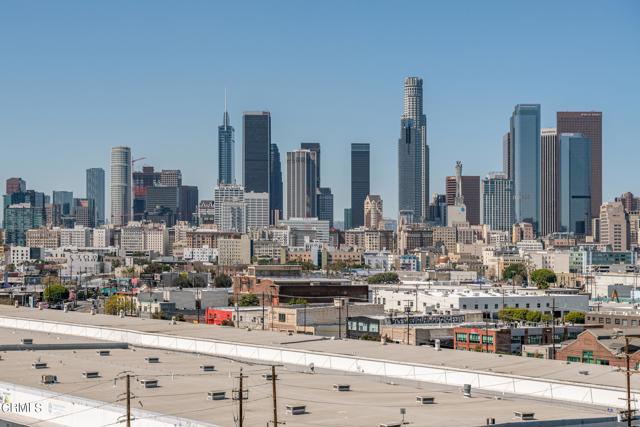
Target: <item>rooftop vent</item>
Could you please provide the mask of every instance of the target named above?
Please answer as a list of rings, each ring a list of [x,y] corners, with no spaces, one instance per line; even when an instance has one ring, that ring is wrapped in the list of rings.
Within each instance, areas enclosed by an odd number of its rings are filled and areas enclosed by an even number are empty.
[[[435,403],[435,398],[430,396],[416,396],[416,403],[421,404],[431,404]]]
[[[44,384],[53,384],[57,383],[57,376],[55,375],[42,375],[41,379],[41,383]]]
[[[273,379],[273,375],[270,373],[264,373],[260,376],[262,376],[262,378],[268,381],[272,381]]]
[[[378,424],[378,427],[402,427],[402,422],[389,422],[385,423],[382,423]]]
[[[26,345],[32,345],[33,343],[33,339],[31,338],[22,338],[21,340],[21,344]]]
[[[32,363],[32,368],[37,369],[46,369],[47,367],[47,363],[45,362],[36,362]]]
[[[306,405],[286,405],[285,409],[285,413],[291,415],[302,415],[306,413]]]
[[[99,356],[110,356],[110,351],[108,350],[101,350],[97,351],[97,353]]]
[[[201,371],[206,372],[210,372],[215,371],[215,366],[213,365],[201,365],[200,367]]]
[[[523,421],[529,421],[534,420],[534,412],[522,411],[514,411],[514,417],[519,419]]]
[[[226,398],[226,392],[224,391],[209,391],[208,394],[207,399],[210,400],[225,400]]]
[[[495,418],[487,418],[486,421],[486,425],[495,425]]]
[[[237,389],[233,389],[232,392],[232,400],[240,400],[240,391]],[[242,392],[242,400],[247,400],[248,398],[248,390],[244,389]]]
[[[471,385],[469,384],[464,384],[463,387],[463,396],[466,397],[471,397]]]
[[[579,374],[584,375],[589,375],[589,371],[587,370],[581,370],[580,369]]]
[[[159,357],[145,357],[145,361],[148,363],[159,363]]]
[[[139,380],[140,384],[145,388],[154,388],[158,387],[158,380],[156,379],[143,379]]]
[[[350,391],[350,385],[346,384],[334,384],[333,386],[333,390],[343,392]]]
[[[99,378],[100,376],[98,371],[86,371],[82,373],[82,376],[87,379],[95,378]]]

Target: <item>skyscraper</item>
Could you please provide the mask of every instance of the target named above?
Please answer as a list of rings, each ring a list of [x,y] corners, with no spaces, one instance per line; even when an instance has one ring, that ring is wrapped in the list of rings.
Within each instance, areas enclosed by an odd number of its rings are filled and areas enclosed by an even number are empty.
[[[509,131],[503,135],[502,143],[503,151],[503,171],[506,175],[508,179],[513,179],[510,175],[512,171],[511,159],[510,150],[511,146],[510,141],[511,137]]]
[[[6,190],[5,194],[10,195],[14,193],[21,192],[26,192],[26,181],[18,177],[13,177],[6,180]]]
[[[579,133],[591,141],[591,163],[592,177],[591,200],[591,208],[592,216],[597,216],[602,202],[602,112],[557,112],[557,129],[558,135],[565,133]]]
[[[629,220],[627,215],[621,202],[608,202],[601,205],[599,212],[599,221],[595,221],[599,224],[599,242],[606,245],[610,245],[614,251],[623,251],[629,249],[629,243],[628,239],[629,231]]]
[[[514,180],[515,222],[526,222],[532,224],[535,231],[539,231],[540,207],[540,104],[517,104],[514,109],[510,122],[510,156],[513,173],[509,174]]]
[[[103,225],[105,222],[105,171],[101,168],[91,168],[86,170],[86,198],[94,201],[94,205],[96,214],[95,225]]]
[[[580,134],[574,133],[564,133],[559,135],[560,155],[559,181],[560,195],[560,219],[561,231],[570,232],[580,235],[590,234],[591,216],[591,178],[592,174],[591,165],[591,141]]]
[[[270,149],[270,190],[269,194],[270,206],[270,223],[275,225],[275,219],[279,220],[283,218],[283,185],[281,161],[279,150],[277,144],[271,144]]]
[[[113,225],[119,226],[126,225],[132,217],[132,166],[131,149],[128,147],[121,146],[112,148],[111,157],[111,221]]]
[[[382,229],[383,225],[383,201],[379,195],[368,195],[365,200],[364,211],[364,226],[369,229],[373,230],[377,230]]]
[[[74,204],[73,199],[73,192],[69,191],[53,191],[52,196],[52,204],[59,206],[60,212],[62,216],[68,216],[73,214],[73,208]]]
[[[558,135],[555,128],[546,128],[541,130],[541,186],[540,190],[541,194],[541,200],[540,235],[547,235],[560,230],[559,181],[559,159],[560,155],[558,139]]]
[[[181,170],[166,170],[162,169],[160,173],[160,186],[178,187],[182,185],[182,177]]]
[[[269,192],[270,177],[271,139],[271,118],[269,112],[245,112],[243,115],[243,184],[246,192]]]
[[[482,180],[481,191],[481,223],[490,226],[492,230],[511,231],[514,220],[513,182],[507,178],[506,173],[494,173],[489,174]]]
[[[398,144],[398,162],[399,182],[398,192],[399,198],[399,210],[413,212],[413,216],[423,221],[427,219],[427,215],[429,199],[429,148],[427,142],[426,117],[423,113],[423,79],[416,77],[407,77],[404,82],[404,110],[401,120],[401,134]]]
[[[316,151],[301,149],[287,153],[287,218],[304,218],[317,217],[317,166]]]
[[[463,175],[461,176],[462,194],[466,208],[466,218],[470,225],[476,225],[480,224],[480,176]],[[445,185],[447,206],[453,206],[455,201],[456,187],[456,176],[447,176]]]
[[[246,226],[247,230],[256,230],[268,227],[269,225],[269,193],[260,193],[250,192],[245,194],[244,199],[246,206]]]
[[[318,217],[319,220],[324,220],[329,221],[329,226],[333,228],[334,216],[334,198],[332,193],[331,188],[325,187],[321,187],[318,191],[317,197]]]
[[[366,143],[351,143],[351,224],[354,229],[364,225],[364,202],[366,198],[370,193],[370,144]]]
[[[223,116],[223,124],[218,127],[218,184],[230,184],[235,182],[234,167],[235,140],[234,133],[234,128],[230,124],[229,115],[227,110],[226,93],[225,94],[225,110]]]
[[[465,203],[465,199],[462,190],[462,162],[457,160],[455,168],[456,175],[455,176],[455,195],[453,204],[447,206],[447,226],[452,227],[460,225],[468,225],[467,210]]]
[[[321,158],[320,154],[321,154],[320,144],[313,142],[306,142],[308,143],[303,142],[301,145],[301,149],[307,149],[316,152],[317,174],[317,185],[316,183],[317,188],[321,188]]]

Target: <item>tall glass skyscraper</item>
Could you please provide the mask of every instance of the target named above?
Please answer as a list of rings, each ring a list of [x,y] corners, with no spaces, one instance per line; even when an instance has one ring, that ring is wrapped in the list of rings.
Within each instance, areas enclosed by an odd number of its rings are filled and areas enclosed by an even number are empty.
[[[513,182],[507,178],[505,173],[494,172],[489,174],[481,183],[481,206],[480,210],[481,218],[481,223],[489,225],[492,230],[510,231],[514,222],[513,193]]]
[[[306,149],[301,149],[287,153],[287,218],[310,218],[318,216],[317,205],[317,152]]]
[[[95,223],[102,226],[105,222],[105,171],[101,168],[91,168],[86,170],[86,198],[94,201],[94,204],[96,216]]]
[[[283,219],[283,184],[281,160],[279,150],[277,144],[271,144],[270,149],[270,190],[269,194],[270,208],[270,223],[274,225],[277,214],[277,220]]]
[[[243,115],[243,185],[246,192],[269,192],[270,176],[271,122],[270,112],[245,112]]]
[[[366,143],[352,143],[351,148],[351,227],[356,228],[364,225],[364,203],[366,198],[370,193],[370,144]]]
[[[572,232],[581,235],[589,234],[591,221],[592,173],[591,163],[592,147],[592,141],[579,133],[564,133],[559,135],[560,147],[560,220],[561,231]]]
[[[398,162],[399,184],[398,190],[400,211],[409,211],[413,213],[414,218],[424,221],[427,219],[429,199],[429,148],[427,144],[426,117],[423,113],[423,80],[418,77],[407,77],[404,82],[404,110],[401,120],[401,136],[398,143]],[[356,214],[354,209],[354,219]]]
[[[234,167],[234,157],[235,147],[234,128],[230,124],[229,116],[226,105],[226,95],[225,97],[225,110],[223,116],[223,124],[218,127],[218,184],[230,184],[235,182]]]
[[[515,221],[533,224],[534,230],[539,231],[540,211],[540,145],[541,123],[540,115],[541,109],[539,104],[517,104],[514,109],[510,122],[510,163],[511,171],[507,174],[514,182]]]
[[[132,218],[132,164],[131,149],[128,147],[121,146],[112,148],[111,157],[111,221],[113,225],[119,226],[126,225]]]

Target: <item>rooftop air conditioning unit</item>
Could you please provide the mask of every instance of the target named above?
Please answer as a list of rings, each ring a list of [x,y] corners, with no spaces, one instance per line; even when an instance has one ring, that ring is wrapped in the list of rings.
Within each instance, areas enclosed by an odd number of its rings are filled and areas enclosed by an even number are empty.
[[[200,367],[201,371],[206,372],[210,372],[215,371],[215,366],[213,365],[201,365]]]
[[[33,343],[33,339],[31,338],[22,338],[21,340],[21,344],[26,345],[32,345]]]
[[[95,378],[99,378],[100,376],[98,371],[87,371],[83,372],[82,376],[87,379]]]
[[[268,381],[272,381],[273,379],[273,375],[270,373],[264,373],[260,376],[262,376],[262,378]]]
[[[44,384],[53,384],[57,383],[57,376],[55,375],[42,375],[41,379],[41,383]]]
[[[514,417],[523,421],[530,421],[535,419],[534,416],[534,412],[524,411],[514,411]]]
[[[466,397],[471,397],[471,385],[469,384],[464,384],[463,387],[463,396]]]
[[[382,423],[378,424],[378,427],[402,427],[402,422],[389,422],[385,423]]]
[[[47,363],[43,362],[36,362],[32,363],[32,368],[37,369],[46,369],[47,367]]]
[[[226,398],[226,392],[224,391],[209,391],[207,397],[208,400],[225,400]]]
[[[291,415],[302,415],[306,413],[306,405],[286,405],[285,409],[285,413]]]
[[[159,357],[145,357],[145,361],[148,363],[159,363]]]
[[[143,379],[139,380],[140,384],[145,388],[154,388],[158,387],[158,380],[156,379]]]
[[[431,404],[435,403],[435,398],[430,396],[416,396],[416,403],[424,405],[425,404]]]
[[[350,385],[346,384],[334,384],[333,386],[333,390],[343,392],[350,391]]]
[[[108,350],[101,350],[97,351],[97,353],[99,356],[108,356],[110,355],[110,351]]]

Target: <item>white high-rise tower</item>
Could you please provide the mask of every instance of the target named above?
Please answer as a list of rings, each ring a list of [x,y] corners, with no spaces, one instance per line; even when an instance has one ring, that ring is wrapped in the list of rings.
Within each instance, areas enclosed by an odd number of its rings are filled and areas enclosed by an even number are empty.
[[[132,218],[132,166],[131,149],[128,147],[121,146],[112,148],[111,157],[111,223],[118,226],[126,225]]]

